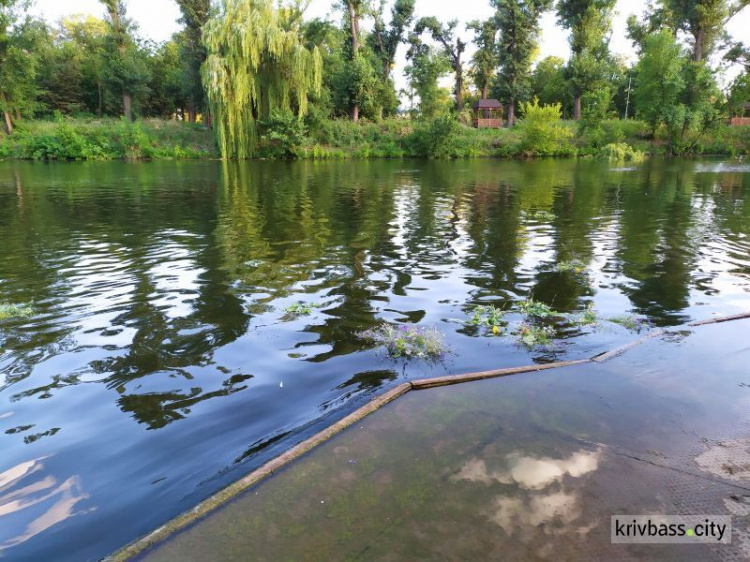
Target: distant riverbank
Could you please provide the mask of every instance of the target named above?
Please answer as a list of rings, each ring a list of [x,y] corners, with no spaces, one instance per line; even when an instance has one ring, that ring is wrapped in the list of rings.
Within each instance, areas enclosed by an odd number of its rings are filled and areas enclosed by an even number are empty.
[[[634,120],[604,120],[593,130],[582,132],[574,121],[560,121],[560,130],[568,133],[563,140],[539,150],[525,142],[522,127],[477,130],[448,119],[437,119],[429,123],[402,118],[390,118],[377,123],[367,122],[353,123],[347,120],[330,120],[316,123],[310,128],[294,123],[279,124],[260,140],[259,157],[269,159],[352,159],[421,157],[432,158],[516,157],[550,156],[563,157],[605,157],[617,160],[638,159],[648,155],[665,155],[667,142],[659,135],[653,136],[645,123]],[[21,122],[12,136],[0,136],[0,159],[59,160],[220,159],[214,132],[201,125],[167,120],[147,119],[130,123],[114,119],[63,119]],[[750,153],[750,126],[734,127],[721,124],[702,136],[688,152],[694,155],[740,155]]]

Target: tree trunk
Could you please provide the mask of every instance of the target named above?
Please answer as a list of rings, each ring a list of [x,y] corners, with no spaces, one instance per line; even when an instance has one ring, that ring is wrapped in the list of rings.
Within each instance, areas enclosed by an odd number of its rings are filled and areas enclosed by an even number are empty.
[[[190,123],[195,123],[197,118],[197,114],[195,106],[193,104],[189,104],[188,109],[188,119]]]
[[[128,121],[133,121],[132,110],[132,101],[130,93],[123,92],[122,96],[123,100],[123,113],[125,117]]]
[[[205,125],[207,129],[212,129],[213,127],[212,116],[210,110],[211,109],[206,108],[204,112],[204,118],[203,120]]]
[[[350,21],[352,50],[352,60],[355,60],[358,55],[359,47],[359,16],[351,2],[347,2]],[[357,122],[359,118],[359,104],[354,103],[351,111],[352,121]]]
[[[582,96],[580,95],[576,95],[574,99],[574,120],[577,120],[576,121],[581,119],[581,110]]]
[[[8,111],[3,111],[4,115],[6,133],[10,136],[13,132],[13,125],[11,115]]]
[[[704,29],[700,28],[695,36],[695,43],[694,47],[693,58],[694,62],[701,62],[703,57]]]
[[[515,99],[510,99],[508,104],[507,123],[507,127],[512,127],[515,122]]]
[[[488,99],[488,86],[489,85],[485,84],[482,89],[481,95],[481,99],[485,100]]]
[[[456,92],[455,92],[457,108],[458,112],[461,112],[463,108],[463,97],[462,99],[463,81],[462,68],[461,61],[460,52],[457,48],[456,65],[455,63],[456,83]]]
[[[350,20],[350,24],[352,37],[352,53],[354,57],[357,54],[359,49],[359,17],[351,3],[349,1],[348,8]]]
[[[103,110],[103,100],[102,85],[100,80],[97,81],[98,97],[98,103],[97,114],[99,118],[101,118]]]
[[[15,120],[17,121],[21,121],[22,117],[20,108],[16,108],[15,113]]]

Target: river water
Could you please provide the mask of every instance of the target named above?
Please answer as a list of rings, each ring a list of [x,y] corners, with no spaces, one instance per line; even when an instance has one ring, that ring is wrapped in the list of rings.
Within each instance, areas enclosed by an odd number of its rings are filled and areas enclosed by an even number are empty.
[[[0,556],[15,560],[96,560],[154,528],[385,389],[410,378],[587,357],[633,339],[639,326],[670,326],[750,309],[750,166],[734,161],[651,160],[631,167],[584,160],[426,162],[391,161],[222,164],[218,162],[0,164],[0,303],[29,304],[31,317],[0,320]],[[564,313],[549,322],[556,330],[555,344],[528,348],[511,335],[521,317],[509,312],[507,333],[493,336],[466,324],[478,304],[492,304],[507,310],[530,296]],[[440,362],[392,360],[357,335],[383,321],[433,326],[444,333],[449,352]],[[589,305],[598,312],[597,326],[579,326],[574,318]],[[627,313],[640,321],[631,329],[607,320]],[[310,314],[294,316],[284,310],[299,301],[310,305]],[[562,263],[575,264],[574,271],[559,271]]]

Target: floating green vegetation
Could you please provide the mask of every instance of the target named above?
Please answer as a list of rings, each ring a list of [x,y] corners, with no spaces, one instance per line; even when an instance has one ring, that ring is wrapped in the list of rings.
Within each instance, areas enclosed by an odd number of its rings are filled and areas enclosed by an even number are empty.
[[[541,326],[525,323],[520,325],[516,335],[519,342],[527,347],[546,346],[550,345],[556,334],[554,328],[547,326]]]
[[[27,305],[19,305],[4,303],[0,303],[0,320],[3,320],[13,318],[28,318],[34,313],[31,307]]]
[[[584,309],[581,313],[573,317],[574,322],[578,325],[583,326],[593,326],[598,324],[599,320],[598,313],[594,308],[592,303],[588,303]]]
[[[317,305],[309,303],[298,302],[287,307],[284,310],[285,313],[290,316],[307,316],[312,314],[314,308],[318,307]]]
[[[586,272],[586,267],[584,263],[576,259],[571,260],[564,260],[557,263],[554,268],[554,271],[560,273],[570,273],[581,274]]]
[[[549,318],[555,316],[559,316],[559,314],[546,304],[529,299],[521,302],[518,306],[521,312],[530,318],[539,319]]]
[[[620,325],[631,331],[639,332],[648,327],[649,325],[646,319],[632,315],[623,315],[610,318],[610,322]]]
[[[542,221],[551,221],[555,219],[555,214],[549,211],[543,210],[537,210],[529,213],[528,217],[535,220]]]
[[[476,326],[484,330],[485,335],[498,335],[502,333],[506,323],[503,319],[505,312],[493,305],[479,305],[474,308],[471,319],[467,321],[467,325]]]
[[[376,327],[359,334],[359,338],[383,346],[390,357],[396,358],[441,360],[445,356],[447,349],[443,334],[435,328],[404,324],[395,326],[387,323],[383,323]]]

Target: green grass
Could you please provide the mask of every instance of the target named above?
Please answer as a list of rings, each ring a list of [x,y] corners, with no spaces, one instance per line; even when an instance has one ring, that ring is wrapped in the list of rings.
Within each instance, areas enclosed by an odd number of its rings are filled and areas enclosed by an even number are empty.
[[[4,303],[0,303],[0,320],[15,318],[27,318],[33,315],[33,309],[27,305],[20,305]]]
[[[13,135],[0,135],[0,158],[9,158],[39,160],[86,160],[189,159],[214,158],[219,156],[214,138],[214,133],[201,125],[182,122],[154,119],[141,120],[131,123],[118,119],[59,118],[52,120],[20,121]]]
[[[385,323],[359,334],[360,339],[367,341],[385,349],[386,353],[393,358],[440,360],[445,356],[447,349],[443,334],[436,329],[407,324],[395,325]]]
[[[623,315],[610,318],[609,321],[622,326],[631,331],[639,332],[648,327],[648,323],[645,319],[632,315]]]
[[[589,303],[580,314],[573,316],[574,323],[580,326],[594,326],[599,323],[599,319],[597,311],[593,308],[593,303]]]
[[[219,158],[214,132],[201,125],[169,120],[143,119],[130,123],[114,118],[79,118],[59,117],[52,120],[21,120],[12,136],[0,134],[0,158],[47,160],[168,159]],[[294,147],[293,155],[302,159],[352,159],[421,157],[438,158],[520,157],[535,153],[522,143],[523,124],[513,128],[481,129],[455,124],[447,140],[436,123],[402,117],[393,117],[377,122],[362,121],[354,123],[346,119],[325,120],[308,124],[302,147]],[[560,121],[560,126],[574,135],[548,156],[600,156],[617,160],[639,159],[641,154],[665,154],[665,133],[659,130],[653,139],[645,124],[635,120],[609,120],[602,122],[595,133],[577,134],[578,124],[573,121]],[[696,154],[737,155],[750,153],[750,127],[733,127],[721,124],[701,137],[695,149]],[[261,141],[259,156],[265,158],[279,158],[279,149],[273,141]],[[531,217],[537,220],[552,220],[553,216],[544,211]]]

